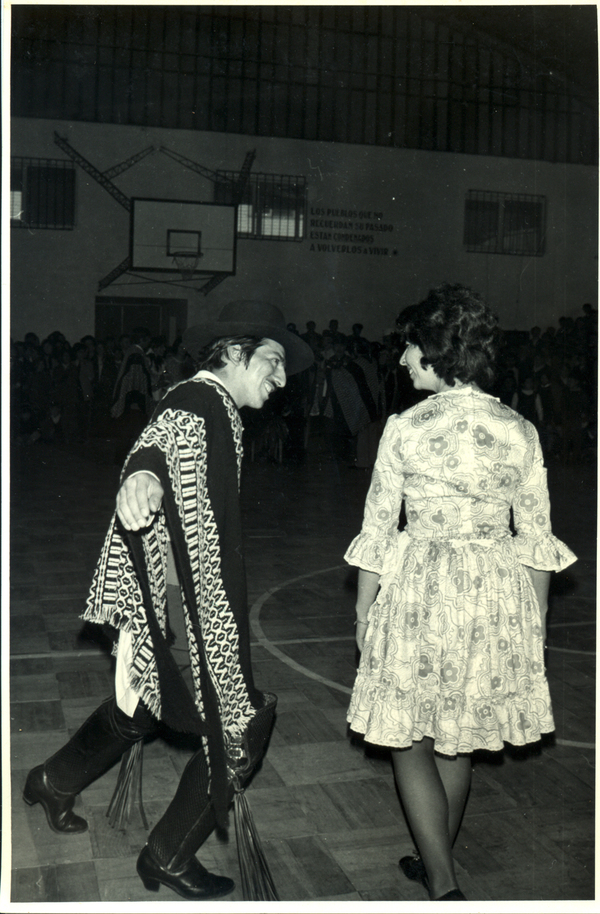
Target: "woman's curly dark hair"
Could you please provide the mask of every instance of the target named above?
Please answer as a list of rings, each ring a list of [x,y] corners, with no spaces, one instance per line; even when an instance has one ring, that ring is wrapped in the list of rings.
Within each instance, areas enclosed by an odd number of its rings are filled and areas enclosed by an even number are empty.
[[[438,377],[453,387],[456,380],[466,383],[474,382],[485,390],[493,384],[495,376],[495,363],[499,334],[497,317],[479,294],[459,284],[444,283],[430,291],[426,299],[403,310],[397,318],[397,328],[405,342],[418,346],[423,354],[422,364],[424,368],[431,366]]]

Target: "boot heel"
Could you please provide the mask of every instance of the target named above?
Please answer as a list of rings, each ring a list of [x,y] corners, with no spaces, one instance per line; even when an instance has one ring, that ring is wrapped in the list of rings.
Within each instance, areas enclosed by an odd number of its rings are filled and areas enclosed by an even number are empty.
[[[145,888],[149,891],[158,892],[161,883],[156,879],[149,877],[142,877],[142,881]]]
[[[183,897],[188,899],[201,901],[227,894],[233,890],[235,884],[230,879],[209,873],[193,855],[174,872],[154,859],[147,844],[142,850],[138,858],[136,869],[144,885],[147,890],[156,892],[161,884],[171,889]]]
[[[22,793],[23,799],[29,806],[33,806],[40,802],[39,793],[35,790],[33,782],[38,772],[38,769],[33,769],[28,776]]]
[[[25,802],[30,806],[34,806],[39,802],[39,798],[34,795],[31,791],[26,785],[22,795]]]
[[[49,825],[52,830],[61,834],[77,834],[86,831],[88,826],[86,821],[73,813],[74,795],[62,794],[55,790],[48,781],[44,771],[44,766],[40,765],[30,771],[22,793],[23,800],[30,806],[40,803],[44,810]]]

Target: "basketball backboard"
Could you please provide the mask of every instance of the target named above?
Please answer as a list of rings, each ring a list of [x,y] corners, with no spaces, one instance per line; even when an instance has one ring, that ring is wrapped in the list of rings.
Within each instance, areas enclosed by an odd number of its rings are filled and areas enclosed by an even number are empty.
[[[189,255],[190,263],[194,264],[194,254],[198,258],[193,269],[194,276],[218,273],[235,274],[237,206],[210,203],[142,198],[131,198],[130,246],[131,270],[181,273],[180,255]]]

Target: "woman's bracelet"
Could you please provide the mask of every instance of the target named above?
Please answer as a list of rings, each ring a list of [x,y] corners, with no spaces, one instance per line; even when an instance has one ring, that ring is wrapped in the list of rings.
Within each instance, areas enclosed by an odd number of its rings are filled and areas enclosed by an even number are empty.
[[[359,620],[361,619],[354,621],[354,626],[356,626],[359,624],[367,625],[368,624],[368,620]]]

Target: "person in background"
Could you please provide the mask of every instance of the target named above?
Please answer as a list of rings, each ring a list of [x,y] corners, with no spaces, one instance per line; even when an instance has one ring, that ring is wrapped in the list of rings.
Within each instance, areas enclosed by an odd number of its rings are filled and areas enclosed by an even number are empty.
[[[162,335],[153,338],[146,354],[149,363],[152,386],[152,394],[155,401],[159,401],[170,385],[166,367],[167,342],[165,337]]]
[[[543,419],[538,430],[543,453],[545,458],[554,456],[557,452],[559,437],[559,433],[557,428],[558,408],[556,386],[552,381],[549,371],[545,370],[541,372],[538,392],[541,402]]]
[[[77,343],[72,347],[64,348],[61,358],[61,362],[53,376],[53,399],[60,412],[61,416],[58,430],[60,438],[65,445],[72,446],[81,442],[81,420],[84,408],[79,375],[79,358],[77,353],[83,344]]]
[[[377,405],[373,398],[362,369],[354,363],[347,350],[345,342],[338,340],[333,346],[333,355],[325,361],[324,394],[321,408],[327,430],[332,456],[337,460],[355,464],[357,437],[359,432],[377,420]]]
[[[172,386],[190,377],[193,373],[193,362],[186,350],[181,336],[178,336],[166,354],[165,363],[165,368],[169,386]]]
[[[415,853],[401,858],[398,864],[407,877],[422,882],[432,900],[465,900],[457,882],[452,852],[470,790],[472,753],[476,750],[501,751],[505,742],[518,746],[535,742],[554,729],[544,658],[550,571],[563,569],[577,559],[552,533],[546,476],[538,435],[533,425],[485,391],[493,381],[497,320],[480,296],[463,286],[445,284],[431,291],[424,301],[401,312],[397,323],[406,345],[400,360],[416,389],[434,394],[387,421],[367,497],[362,529],[345,554],[346,562],[359,568],[356,637],[361,658],[348,713],[349,726],[368,742],[390,748],[399,794],[416,847]],[[406,529],[397,531],[403,501],[406,509]],[[511,534],[511,513],[516,534]]]
[[[370,422],[359,430],[356,437],[356,452],[355,465],[357,469],[370,470],[374,464],[383,426],[382,422],[383,406],[383,388],[374,351],[374,346],[362,337],[353,336],[349,341],[349,350],[353,357],[350,366],[369,413]]]
[[[500,378],[497,385],[497,395],[501,402],[514,409],[515,404],[518,400],[518,396],[517,381],[512,371],[505,371]]]
[[[558,392],[558,410],[561,434],[561,450],[560,454],[561,462],[565,465],[578,463],[581,459],[584,440],[584,432],[588,418],[588,404],[583,385],[584,379],[580,370],[567,364],[562,365],[559,379]]]
[[[24,334],[24,342],[26,346],[31,346],[39,350],[40,344],[40,340],[38,335],[34,331],[30,331]]]
[[[137,328],[130,334],[131,344],[124,352],[115,384],[111,414],[115,418],[119,418],[125,413],[134,409],[140,412],[147,419],[153,407],[152,386],[150,363],[147,353],[151,338],[147,328]]]
[[[131,337],[128,333],[120,334],[115,352],[115,358],[118,368],[120,368],[126,353],[131,346],[132,342]]]
[[[322,338],[324,349],[327,344],[333,348],[337,344],[346,344],[346,337],[339,329],[339,323],[337,319],[331,319],[328,324],[328,327],[323,331]]]
[[[306,439],[312,423],[318,423],[320,419],[319,388],[323,383],[322,352],[322,336],[316,330],[316,322],[310,319],[306,324],[306,332],[300,336],[312,349],[315,360],[313,364],[308,370],[306,374],[307,398],[307,413],[306,420],[307,424]]]
[[[511,405],[513,409],[530,422],[539,430],[543,421],[543,410],[542,401],[536,388],[532,377],[525,377],[521,384],[519,389],[515,391]]]
[[[370,343],[362,334],[363,328],[363,324],[359,323],[352,324],[352,333],[348,341],[348,347],[350,352],[355,356],[370,354]]]
[[[28,396],[28,404],[31,410],[30,433],[27,440],[30,444],[42,439],[47,440],[48,419],[50,418],[52,402],[51,379],[51,372],[40,350],[38,356],[33,364],[33,370],[29,377]],[[51,429],[53,423],[49,423]]]
[[[150,332],[145,328],[141,327],[133,330],[130,336],[131,344],[125,351],[119,367],[113,394],[113,400],[110,412],[113,419],[117,420],[117,432],[118,442],[116,448],[115,462],[120,466],[131,446],[145,426],[155,406],[152,390],[152,381],[150,361],[146,354],[151,341]]]
[[[322,336],[316,330],[316,322],[311,320],[306,323],[307,331],[301,335],[302,339],[312,348],[315,358],[320,351],[322,343]]]
[[[81,428],[82,440],[86,441],[90,436],[92,423],[93,407],[97,388],[98,372],[96,339],[89,335],[82,338],[78,347],[74,349],[79,367],[79,379],[82,396],[81,415]]]
[[[265,699],[253,681],[239,491],[242,455],[241,408],[261,409],[271,395],[286,384],[286,376],[306,369],[312,363],[312,351],[299,337],[287,331],[281,310],[265,302],[241,301],[225,306],[218,317],[185,331],[184,347],[197,358],[199,369],[191,379],[170,389],[158,404],[151,421],[132,448],[122,473],[117,505],[95,573],[83,619],[112,628],[116,636],[115,696],[103,703],[60,750],[28,773],[23,799],[30,805],[41,803],[51,829],[61,835],[81,834],[89,826],[73,809],[76,796],[112,766],[131,746],[157,733],[159,720],[174,731],[191,734],[198,746],[184,770],[174,798],[152,830],[137,860],[137,872],[149,891],[165,884],[184,898],[199,901],[228,894],[234,887],[232,879],[208,872],[195,855],[217,824],[224,827],[233,791],[227,774],[227,749],[239,739]]]
[[[96,361],[98,377],[92,413],[92,429],[94,435],[102,437],[110,437],[112,430],[112,419],[110,413],[114,388],[118,373],[116,357],[116,339],[110,335],[103,340],[96,343]]]

